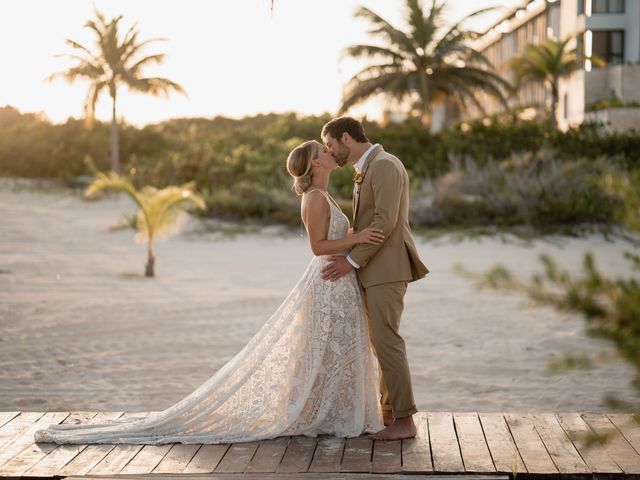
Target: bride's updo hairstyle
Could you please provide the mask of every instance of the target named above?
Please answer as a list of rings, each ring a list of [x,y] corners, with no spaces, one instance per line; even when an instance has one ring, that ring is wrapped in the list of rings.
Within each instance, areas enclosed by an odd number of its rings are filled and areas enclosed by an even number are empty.
[[[288,156],[286,165],[288,173],[294,178],[293,189],[298,195],[302,195],[310,185],[313,177],[312,166],[312,160],[316,158],[319,153],[320,145],[315,139],[304,143],[294,148]]]

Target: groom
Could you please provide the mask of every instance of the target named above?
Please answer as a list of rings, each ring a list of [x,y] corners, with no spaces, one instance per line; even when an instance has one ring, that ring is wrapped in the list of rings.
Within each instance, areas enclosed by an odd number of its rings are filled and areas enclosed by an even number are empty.
[[[379,144],[371,145],[360,122],[350,117],[340,117],[330,121],[322,129],[322,140],[339,165],[343,166],[348,162],[355,166],[353,209],[354,221],[353,231],[357,232],[371,225],[383,230],[386,239],[381,245],[359,244],[353,248],[348,256],[333,256],[328,266],[322,270],[323,279],[335,281],[355,268],[364,292],[365,305],[367,310],[371,340],[380,366],[380,392],[385,428],[369,437],[375,440],[390,440],[408,438],[417,435],[412,415],[416,412],[404,340],[399,333],[400,320],[407,283],[424,277],[429,271],[419,259],[408,221],[409,194],[408,175],[402,163],[394,156],[388,153]]]

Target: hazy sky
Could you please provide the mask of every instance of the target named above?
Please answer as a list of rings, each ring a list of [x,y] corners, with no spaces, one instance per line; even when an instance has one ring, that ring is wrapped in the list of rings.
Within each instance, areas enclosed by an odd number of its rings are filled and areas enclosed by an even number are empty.
[[[173,94],[169,100],[120,92],[119,115],[131,123],[141,125],[172,117],[224,115],[238,117],[257,113],[293,111],[309,114],[337,111],[345,82],[363,65],[339,57],[344,47],[350,44],[368,42],[366,21],[353,19],[353,13],[359,5],[368,7],[398,26],[403,26],[403,0],[276,0],[273,15],[266,0],[95,0],[95,6],[109,17],[119,14],[125,15],[121,25],[124,30],[137,21],[142,38],[165,37],[167,41],[150,46],[146,53],[165,52],[169,56],[164,64],[147,69],[144,74],[167,77],[183,85],[189,97]],[[63,121],[69,116],[81,116],[87,84],[79,82],[71,86],[61,79],[48,84],[44,78],[71,65],[71,60],[53,56],[71,51],[64,43],[64,38],[71,38],[87,46],[93,46],[93,36],[82,24],[93,15],[93,2],[86,0],[22,0],[5,3],[0,21],[0,106],[10,104],[25,112],[43,112],[54,121]],[[523,0],[448,0],[448,18],[453,21],[478,8],[497,4],[508,7],[522,4]],[[110,102],[105,95],[98,104],[97,118],[110,119]],[[356,113],[381,111],[382,102],[354,111]],[[471,26],[483,29],[492,19],[485,17]]]

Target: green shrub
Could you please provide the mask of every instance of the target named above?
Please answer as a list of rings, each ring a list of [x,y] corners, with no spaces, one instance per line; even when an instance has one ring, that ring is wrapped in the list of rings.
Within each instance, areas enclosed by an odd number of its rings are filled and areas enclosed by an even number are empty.
[[[622,201],[614,192],[605,192],[600,183],[604,172],[619,171],[619,166],[603,160],[589,161],[584,159],[573,161],[561,161],[549,151],[535,154],[512,155],[510,159],[499,162],[489,160],[481,166],[469,157],[453,159],[449,172],[432,182],[427,182],[424,193],[432,198],[431,204],[423,205],[418,201],[412,204],[412,217],[414,224],[424,226],[461,225],[509,225],[524,224],[537,226],[611,222]]]
[[[159,187],[195,181],[197,190],[210,192],[210,215],[250,216],[266,221],[279,221],[290,214],[277,213],[273,205],[282,205],[285,197],[294,203],[295,195],[290,191],[291,181],[285,169],[286,156],[299,143],[312,138],[318,139],[323,125],[330,119],[329,115],[307,116],[286,113],[259,115],[238,119],[220,117],[175,119],[139,128],[124,124],[120,129],[122,170],[130,175],[137,188],[150,184]],[[459,158],[470,158],[477,166],[509,164],[515,156],[553,150],[556,164],[597,163],[599,158],[608,158],[626,170],[640,169],[640,135],[634,133],[605,135],[593,124],[563,132],[551,130],[547,122],[515,122],[504,116],[490,121],[472,121],[435,134],[428,133],[418,121],[410,120],[401,124],[384,126],[365,120],[365,127],[372,142],[381,143],[387,151],[396,155],[406,166],[414,193],[425,180],[449,175],[452,164]],[[8,106],[0,109],[0,175],[31,177],[55,177],[66,179],[107,169],[109,164],[109,125],[98,122],[89,131],[81,120],[70,119],[60,124],[53,124],[38,114],[24,114]],[[450,199],[442,212],[430,214],[418,211],[423,225],[441,224],[447,219],[462,223],[495,222],[508,225],[524,221],[544,222],[546,217],[553,221],[598,221],[610,207],[608,201],[598,207],[603,194],[592,188],[589,181],[584,189],[567,197],[549,198],[530,214],[512,202],[501,201],[501,207]],[[349,166],[333,172],[330,187],[333,194],[349,208],[353,187],[352,178],[353,168]],[[242,195],[243,200],[224,199],[225,195]],[[252,196],[247,188],[239,185],[253,185],[257,193]],[[500,176],[497,170],[492,184],[497,188]],[[222,205],[227,205],[231,213],[223,211]]]

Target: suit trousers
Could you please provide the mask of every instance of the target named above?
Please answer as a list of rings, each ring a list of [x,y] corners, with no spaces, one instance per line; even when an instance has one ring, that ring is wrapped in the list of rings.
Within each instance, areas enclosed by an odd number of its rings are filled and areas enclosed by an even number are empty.
[[[368,320],[370,339],[380,366],[380,382],[381,404],[383,410],[392,410],[395,418],[402,418],[413,414],[417,412],[413,395],[412,386],[404,339],[399,332],[400,321],[404,306],[404,297],[407,287],[407,281],[401,281],[375,285],[364,289],[364,297]]]

